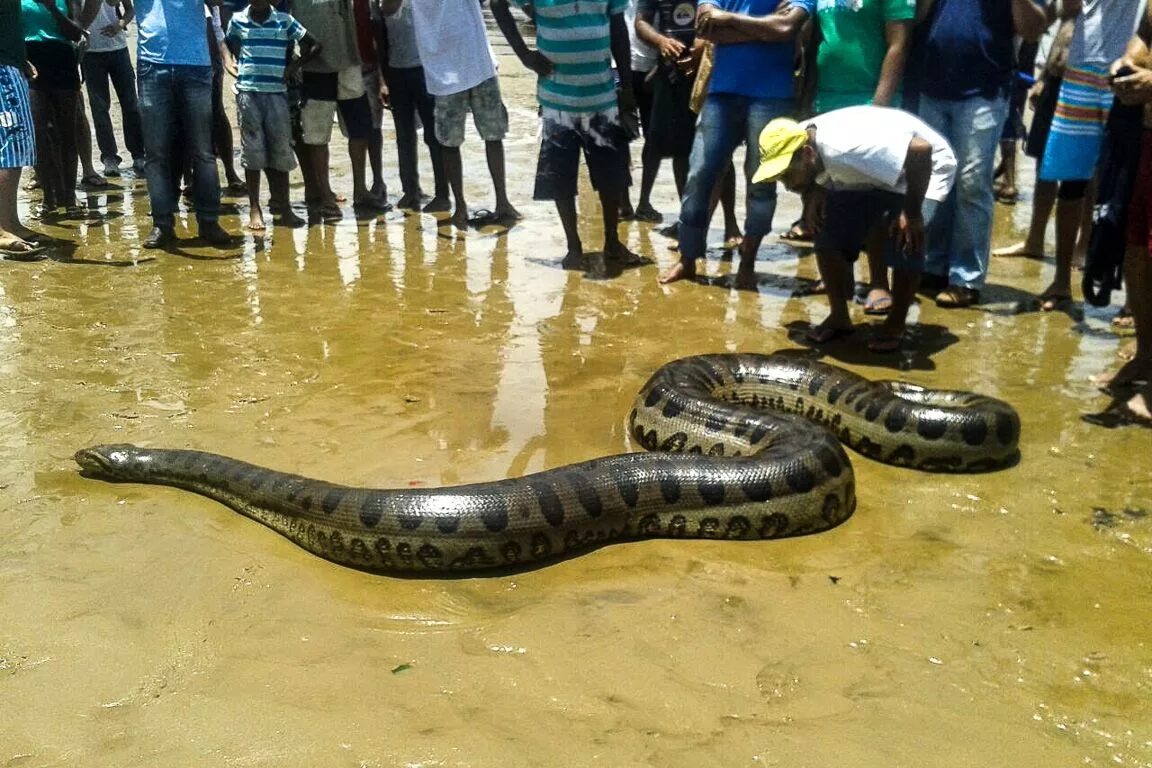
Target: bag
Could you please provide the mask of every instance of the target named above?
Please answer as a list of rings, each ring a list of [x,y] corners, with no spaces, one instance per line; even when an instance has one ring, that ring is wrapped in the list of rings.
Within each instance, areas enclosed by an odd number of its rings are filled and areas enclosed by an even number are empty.
[[[1124,256],[1127,245],[1128,210],[1140,169],[1144,110],[1143,105],[1125,105],[1116,101],[1111,109],[1105,129],[1102,152],[1098,168],[1099,187],[1093,214],[1093,223],[1083,272],[1082,289],[1086,301],[1094,306],[1108,306],[1112,292],[1122,286]]]
[[[702,108],[709,87],[714,61],[714,44],[706,43],[698,68],[692,90],[689,104],[692,112],[698,114]]]

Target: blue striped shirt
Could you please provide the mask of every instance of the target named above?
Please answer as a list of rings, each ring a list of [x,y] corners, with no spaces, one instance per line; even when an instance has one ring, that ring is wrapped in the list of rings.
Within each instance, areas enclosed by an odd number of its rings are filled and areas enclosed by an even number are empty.
[[[239,51],[237,87],[239,91],[277,93],[286,92],[284,76],[289,48],[304,38],[307,33],[303,26],[291,16],[273,9],[262,24],[250,18],[250,9],[246,8],[232,14],[225,40],[239,43]]]

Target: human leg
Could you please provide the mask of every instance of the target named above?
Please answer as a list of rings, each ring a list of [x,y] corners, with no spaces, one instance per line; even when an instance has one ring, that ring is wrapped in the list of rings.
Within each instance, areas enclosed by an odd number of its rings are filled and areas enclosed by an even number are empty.
[[[391,88],[391,111],[394,124],[398,166],[402,195],[396,206],[400,208],[418,208],[421,204],[421,191],[418,167],[416,118],[418,113],[416,97],[410,75],[411,69],[394,69],[390,78]]]
[[[1056,205],[1056,234],[1055,271],[1052,282],[1041,293],[1039,299],[1041,310],[1052,311],[1072,299],[1072,269],[1073,255],[1081,228],[1088,181],[1061,181],[1058,188],[1058,199]]]
[[[442,154],[442,146],[436,136],[436,120],[435,97],[428,93],[426,88],[423,68],[416,68],[411,76],[411,89],[415,95],[417,111],[423,124],[423,140],[428,150],[433,173],[434,183],[433,199],[423,208],[424,212],[434,212],[447,211],[450,207],[448,186]]]
[[[144,157],[144,147],[136,77],[128,50],[126,47],[110,55],[111,57],[106,63],[111,81],[119,103],[122,119],[122,127],[125,146],[135,161],[142,161]]]
[[[176,66],[177,114],[183,127],[192,172],[193,198],[201,239],[219,245],[227,244],[229,237],[219,228],[220,196],[219,174],[213,149],[214,110],[213,105],[213,76],[211,67],[205,66]]]
[[[434,128],[436,137],[441,146],[446,177],[454,199],[454,208],[450,221],[458,229],[468,229],[468,210],[464,192],[461,148],[464,138],[464,121],[469,108],[468,92],[447,95],[439,95],[435,97],[435,117]]]
[[[507,193],[503,140],[508,130],[508,117],[499,86],[498,79],[494,77],[482,83],[469,91],[470,106],[477,131],[485,142],[486,158],[494,189],[495,201],[494,215],[500,219],[510,221],[518,220],[522,217],[510,202]]]
[[[580,261],[584,254],[577,224],[576,198],[577,194],[577,177],[582,140],[575,129],[545,116],[541,123],[541,139],[533,195],[534,200],[554,200],[565,233],[567,249],[565,259],[569,261]]]
[[[787,115],[791,110],[791,102],[784,100],[758,99],[751,102],[745,116],[744,135],[747,150],[745,154],[745,176],[747,188],[746,218],[743,239],[739,247],[740,259],[739,274],[747,279],[753,274],[755,258],[764,237],[771,231],[777,200],[777,186],[775,182],[751,183],[759,164],[758,144],[760,135],[766,125],[773,119]]]
[[[87,53],[81,61],[92,119],[92,123],[106,175],[119,175],[118,165],[122,160],[118,154],[118,149],[110,114],[111,100],[109,84],[110,78],[108,59],[109,53]]]
[[[733,153],[744,137],[747,100],[742,97],[726,94],[710,94],[706,98],[700,113],[689,163],[689,170],[682,198],[678,221],[680,252],[680,262],[659,275],[658,281],[665,284],[682,279],[692,279],[696,273],[696,260],[704,257],[709,215],[709,205],[713,190],[722,172],[731,162]]]

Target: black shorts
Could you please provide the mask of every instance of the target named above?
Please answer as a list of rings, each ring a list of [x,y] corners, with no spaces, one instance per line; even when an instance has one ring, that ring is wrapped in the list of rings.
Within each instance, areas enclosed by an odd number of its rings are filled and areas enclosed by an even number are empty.
[[[690,155],[694,140],[697,115],[691,110],[690,102],[693,85],[693,79],[679,76],[673,82],[662,68],[654,76],[654,87],[651,124],[647,137],[659,151],[659,156],[663,158],[686,157]]]
[[[552,200],[572,198],[577,195],[577,181],[581,151],[585,157],[593,189],[598,191],[615,189],[624,190],[631,184],[627,133],[621,125],[597,114],[584,124],[570,126],[562,124],[549,117],[543,118],[542,135],[533,198],[537,200]]]
[[[75,46],[68,42],[45,41],[26,42],[27,58],[37,71],[37,76],[30,84],[31,90],[44,91],[79,91],[81,83],[77,56]]]
[[[814,246],[817,251],[834,251],[842,253],[847,260],[855,262],[875,227],[884,227],[886,233],[892,222],[898,219],[904,204],[905,194],[875,189],[833,190],[828,192],[825,200],[824,223],[814,239]],[[924,254],[897,252],[895,238],[886,236],[885,265],[892,268],[922,271]],[[934,200],[924,200],[921,209],[926,226],[931,222],[938,205]]]
[[[1045,76],[1043,89],[1037,101],[1025,145],[1025,154],[1040,161],[1044,155],[1049,133],[1054,116],[1059,93],[1062,81],[1061,77]]]

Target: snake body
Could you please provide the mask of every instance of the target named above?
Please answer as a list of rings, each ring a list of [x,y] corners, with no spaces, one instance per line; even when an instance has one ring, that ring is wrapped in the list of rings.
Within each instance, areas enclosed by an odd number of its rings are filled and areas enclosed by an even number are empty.
[[[274,529],[312,553],[350,567],[375,572],[463,572],[502,567],[523,567],[579,553],[611,541],[659,537],[687,538],[766,539],[813,533],[833,528],[851,515],[856,504],[853,468],[840,442],[863,454],[887,463],[933,471],[962,472],[988,471],[1011,465],[1018,457],[1019,420],[1013,408],[1002,401],[972,393],[922,389],[905,383],[872,381],[826,363],[785,355],[736,354],[694,356],[663,365],[638,393],[629,420],[630,435],[648,451],[600,458],[512,479],[443,488],[377,489],[348,487],[276,471],[208,452],[106,445],[79,450],[75,457],[85,474],[111,480],[169,485],[202,494]]]

